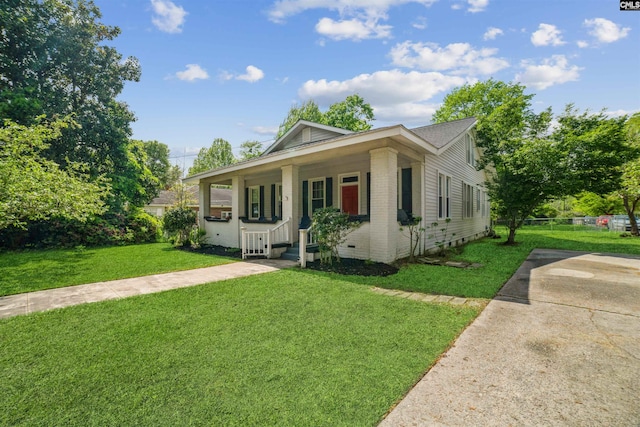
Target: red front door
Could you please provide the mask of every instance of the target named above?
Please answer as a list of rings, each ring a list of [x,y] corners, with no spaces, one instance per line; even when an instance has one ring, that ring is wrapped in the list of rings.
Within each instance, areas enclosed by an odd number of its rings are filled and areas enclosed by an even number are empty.
[[[342,211],[351,215],[358,215],[358,185],[351,185],[349,186],[341,186],[341,205]]]

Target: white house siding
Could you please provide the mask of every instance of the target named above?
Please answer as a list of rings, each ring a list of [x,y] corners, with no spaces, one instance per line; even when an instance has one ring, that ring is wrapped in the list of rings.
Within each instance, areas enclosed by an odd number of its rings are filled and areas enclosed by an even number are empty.
[[[442,239],[441,228],[447,227],[447,233],[446,241],[454,245],[464,243],[482,236],[490,225],[490,214],[487,208],[482,216],[482,210],[477,210],[476,198],[475,194],[478,189],[484,190],[485,175],[483,171],[478,171],[466,162],[464,135],[438,156],[428,154],[425,158],[425,204],[425,245],[426,249],[434,248],[437,241]],[[438,218],[438,176],[440,172],[451,177],[451,221],[447,226],[445,220]],[[473,218],[463,218],[462,191],[463,182],[474,186],[473,209]],[[435,222],[439,223],[437,227],[430,226]],[[480,157],[476,149],[476,158]]]
[[[311,127],[310,141],[318,141],[329,139],[337,136],[341,136],[341,134],[327,130],[323,129],[315,128]],[[303,134],[302,130],[301,130],[286,143],[283,149],[288,149],[300,145],[309,141],[303,141]]]
[[[370,253],[369,239],[370,233],[370,223],[364,221],[359,227],[348,235],[343,245],[339,249],[339,253],[341,257],[350,258],[362,259],[366,260],[371,258]]]
[[[206,242],[210,244],[231,247],[238,247],[238,234],[237,225],[234,221],[224,222],[213,222],[205,220],[204,225],[206,233]]]

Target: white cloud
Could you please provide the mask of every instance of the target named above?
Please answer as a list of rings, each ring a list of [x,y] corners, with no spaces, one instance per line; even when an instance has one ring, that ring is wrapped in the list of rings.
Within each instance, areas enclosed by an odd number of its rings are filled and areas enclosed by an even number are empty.
[[[268,12],[269,19],[274,22],[281,23],[289,17],[311,9],[326,9],[336,11],[342,16],[364,16],[378,19],[382,18],[386,19],[386,13],[389,8],[409,3],[417,3],[428,7],[438,0],[278,0]]]
[[[488,5],[489,1],[490,0],[468,0],[469,7],[468,11],[474,13],[481,12],[485,10]]]
[[[540,90],[545,89],[554,85],[578,80],[580,76],[580,72],[582,68],[575,65],[570,66],[567,59],[564,55],[554,55],[550,58],[544,59],[541,64],[537,65],[527,60],[521,62],[521,66],[524,68],[524,72],[515,76],[515,80],[520,82],[527,86]]]
[[[287,18],[311,9],[323,9],[338,12],[340,19],[335,19],[324,17],[318,21],[315,28],[318,33],[334,40],[351,40],[356,41],[374,38],[390,38],[392,26],[379,23],[388,19],[387,11],[392,7],[410,3],[416,3],[428,7],[438,0],[277,0],[267,14],[270,20],[277,23],[284,23]],[[324,45],[324,40],[319,44]]]
[[[317,23],[315,28],[318,33],[334,40],[339,40],[350,39],[356,41],[373,38],[387,38],[391,36],[391,26],[378,24],[377,20],[371,19],[364,21],[357,19],[353,19],[337,21],[324,17]]]
[[[153,24],[161,31],[169,33],[178,33],[182,32],[182,26],[184,23],[187,12],[180,6],[175,5],[174,3],[168,0],[151,0],[151,4],[154,12],[152,19]]]
[[[427,20],[425,17],[419,16],[421,17],[417,17],[415,22],[413,24],[412,22],[412,27],[417,28],[415,29],[423,30],[427,28]]]
[[[442,71],[449,70],[455,74],[479,74],[486,75],[494,73],[509,66],[509,62],[502,58],[494,57],[498,50],[489,48],[475,49],[468,43],[455,43],[442,47],[434,43],[413,43],[409,41],[395,45],[391,50],[390,54],[393,64],[403,67],[434,71]]]
[[[246,73],[241,75],[237,75],[236,79],[246,81],[252,83],[256,82],[264,78],[264,72],[260,69],[252,65],[246,66]]]
[[[486,40],[494,40],[497,36],[502,35],[505,33],[499,28],[493,27],[489,27],[485,33],[484,32],[483,39]]]
[[[545,46],[550,45],[557,46],[561,45],[565,43],[562,39],[561,35],[561,31],[554,25],[549,24],[541,23],[538,30],[533,33],[532,32],[531,41],[535,46]]]
[[[252,65],[246,67],[246,74],[233,74],[227,71],[223,71],[219,74],[220,80],[233,80],[231,79],[246,81],[252,83],[254,83],[264,78],[264,72],[260,69]]]
[[[609,20],[602,18],[596,18],[592,19],[586,19],[583,25],[592,29],[588,32],[602,43],[610,43],[621,39],[627,36],[630,30],[630,27],[621,27]]]
[[[197,64],[188,64],[185,71],[181,71],[177,72],[175,76],[179,79],[184,81],[193,82],[197,80],[205,80],[209,78],[209,76],[207,72]]]
[[[578,40],[576,43],[579,48],[585,48],[589,46],[589,43],[586,41],[582,40]]]
[[[257,134],[262,135],[271,136],[275,136],[280,128],[276,126],[274,127],[259,126],[255,126],[250,129]]]
[[[609,111],[604,111],[604,114],[610,117],[630,116],[638,112],[640,112],[640,109],[635,110],[631,110],[617,109],[619,110]]]
[[[361,74],[350,79],[341,81],[313,80],[306,81],[297,93],[301,99],[313,99],[321,105],[326,105],[343,100],[346,96],[357,93],[372,105],[377,119],[398,122],[417,121],[422,124],[428,122],[430,116],[436,108],[428,101],[436,95],[469,82],[469,80],[458,76],[450,76],[436,72],[421,72],[415,71],[405,72],[397,70],[380,71],[369,74]]]

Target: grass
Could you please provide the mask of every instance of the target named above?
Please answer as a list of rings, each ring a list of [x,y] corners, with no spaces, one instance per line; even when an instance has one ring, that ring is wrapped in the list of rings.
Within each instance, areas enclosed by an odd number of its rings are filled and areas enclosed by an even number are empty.
[[[210,266],[233,262],[233,260],[214,256],[197,254],[174,249],[170,244],[162,243],[83,249],[53,250],[31,250],[12,252],[0,252],[0,296],[75,285],[155,274]]]
[[[398,274],[386,277],[367,277],[349,276],[347,280],[363,284],[401,290],[477,298],[493,298],[500,288],[513,274],[533,249],[538,248],[573,250],[579,251],[640,254],[640,238],[620,237],[620,233],[598,231],[586,227],[581,229],[570,226],[555,226],[551,229],[535,226],[530,226],[519,230],[516,235],[517,246],[503,246],[507,233],[503,233],[503,239],[488,239],[472,242],[464,246],[462,253],[451,255],[451,259],[484,264],[481,269],[461,269],[449,267],[426,265],[409,265],[402,267]],[[328,273],[311,273],[316,274],[332,275]]]
[[[202,425],[355,426],[376,425],[384,414],[416,382],[461,331],[477,316],[479,309],[424,303],[377,294],[362,286],[337,277],[315,276],[294,269],[121,300],[84,305],[2,320],[0,330],[0,425],[150,425],[159,426]]]

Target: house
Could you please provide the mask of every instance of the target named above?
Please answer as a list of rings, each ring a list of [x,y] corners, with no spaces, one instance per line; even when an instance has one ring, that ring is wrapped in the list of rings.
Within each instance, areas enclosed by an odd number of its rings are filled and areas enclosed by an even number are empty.
[[[421,217],[426,231],[420,244],[420,250],[434,248],[444,235],[441,229],[446,227],[446,245],[455,245],[483,236],[490,227],[489,201],[484,186],[486,179],[484,171],[475,170],[476,160],[481,154],[475,145],[475,117],[410,129],[402,125],[383,127],[361,132],[355,132],[301,120],[257,158],[187,177],[184,182],[199,184],[199,202],[202,207],[210,204],[210,184],[231,185],[232,218],[229,222],[209,221],[201,214],[200,223],[204,226],[210,243],[226,246],[247,248],[246,255],[259,254],[276,257],[283,251],[279,247],[297,243],[305,232],[315,209],[333,206],[361,221],[362,225],[349,235],[340,252],[343,257],[389,262],[409,255],[409,238],[401,223],[408,217]]]
[[[210,208],[207,215],[219,218],[226,218],[231,216],[231,189],[210,187]],[[168,210],[175,206],[178,198],[176,191],[172,190],[161,190],[157,196],[149,204],[144,207],[145,212],[158,217],[162,217]],[[198,195],[199,185],[190,185],[185,188],[185,195],[187,206],[196,211],[199,211]]]

